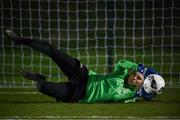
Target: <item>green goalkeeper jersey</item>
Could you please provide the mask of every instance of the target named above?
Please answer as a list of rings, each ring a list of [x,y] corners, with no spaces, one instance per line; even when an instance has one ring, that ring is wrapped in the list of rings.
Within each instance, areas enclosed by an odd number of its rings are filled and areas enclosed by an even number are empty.
[[[138,67],[138,64],[125,60],[120,60],[115,67],[114,72],[111,74],[105,75],[101,75],[97,74],[94,72],[89,70],[89,77],[86,90],[86,95],[80,102],[88,103],[97,102],[105,102],[116,101],[120,101],[125,102],[131,100],[135,101],[135,94],[136,90],[135,87],[131,86],[127,84],[127,80],[129,75],[128,72],[129,70],[136,71]]]

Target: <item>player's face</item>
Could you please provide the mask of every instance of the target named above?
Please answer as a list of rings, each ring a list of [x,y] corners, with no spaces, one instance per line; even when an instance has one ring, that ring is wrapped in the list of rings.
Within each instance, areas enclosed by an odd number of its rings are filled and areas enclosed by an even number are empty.
[[[128,79],[128,84],[132,85],[136,85],[134,86],[139,87],[143,84],[144,78],[142,74],[138,72],[134,73],[136,74],[131,74]]]

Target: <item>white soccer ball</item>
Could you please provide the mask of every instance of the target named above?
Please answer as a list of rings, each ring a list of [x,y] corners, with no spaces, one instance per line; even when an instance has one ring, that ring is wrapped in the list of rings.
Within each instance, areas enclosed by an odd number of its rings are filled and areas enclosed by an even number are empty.
[[[151,74],[147,76],[144,81],[143,85],[144,89],[147,93],[160,94],[161,94],[163,89],[164,89],[165,85],[165,81],[164,80],[160,75],[156,74]]]

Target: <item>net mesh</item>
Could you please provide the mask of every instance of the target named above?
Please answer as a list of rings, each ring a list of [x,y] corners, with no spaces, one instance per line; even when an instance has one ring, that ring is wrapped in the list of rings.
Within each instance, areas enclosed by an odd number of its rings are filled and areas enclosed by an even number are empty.
[[[137,63],[141,63],[148,67],[153,67],[163,75],[168,86],[174,87],[180,85],[180,43],[178,40],[180,37],[180,17],[178,14],[180,11],[178,0],[112,0],[108,1],[100,0],[79,0],[75,1],[71,0],[54,1],[50,0],[1,0],[0,19],[1,29],[0,36],[1,38],[0,61],[0,87],[32,87],[35,83],[25,80],[20,74],[20,70],[27,70],[39,73],[45,75],[50,81],[62,81],[66,79],[64,75],[52,60],[51,60],[46,56],[24,46],[14,46],[8,38],[5,35],[6,28],[12,28],[17,33],[22,36],[28,36],[28,37],[47,41],[55,47],[64,51],[77,58],[90,69],[98,73],[102,73],[104,74],[111,73],[116,62],[121,59],[127,59]]]

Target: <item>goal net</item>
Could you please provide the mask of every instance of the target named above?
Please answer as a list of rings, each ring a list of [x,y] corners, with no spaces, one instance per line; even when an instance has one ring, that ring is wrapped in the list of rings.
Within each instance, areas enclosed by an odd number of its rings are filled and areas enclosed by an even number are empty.
[[[19,35],[37,39],[47,41],[55,47],[64,51],[77,58],[90,69],[98,73],[106,74],[111,73],[116,62],[121,59],[125,59],[144,64],[147,67],[153,67],[163,75],[166,81],[167,86],[175,87],[180,85],[180,44],[179,40],[180,36],[180,17],[179,15],[180,9],[178,5],[178,0],[98,0],[29,0],[0,0],[0,22],[1,26],[0,39],[1,37],[0,46],[0,69],[0,87],[33,87],[34,83],[25,79],[20,75],[20,71],[24,70],[36,72],[45,75],[48,80],[57,82],[66,80],[67,79],[53,61],[46,56],[31,49],[25,46],[14,46],[10,40],[5,35],[6,28],[11,28]]]

